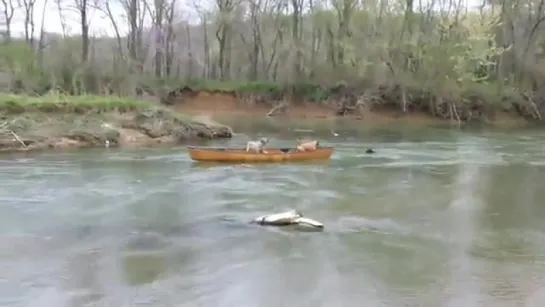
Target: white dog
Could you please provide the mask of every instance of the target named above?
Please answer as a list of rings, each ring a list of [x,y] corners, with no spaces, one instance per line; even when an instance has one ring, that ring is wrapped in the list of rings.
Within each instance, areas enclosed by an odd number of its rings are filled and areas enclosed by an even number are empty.
[[[268,143],[269,140],[265,137],[259,140],[255,141],[251,141],[247,142],[246,148],[246,152],[253,151],[257,153],[268,153],[264,150],[264,146]]]

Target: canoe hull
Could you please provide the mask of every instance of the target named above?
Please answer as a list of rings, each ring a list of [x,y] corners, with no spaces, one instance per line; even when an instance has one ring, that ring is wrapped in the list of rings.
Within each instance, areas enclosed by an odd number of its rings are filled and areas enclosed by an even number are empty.
[[[333,147],[320,147],[314,151],[304,152],[298,152],[293,148],[266,148],[267,154],[261,154],[246,152],[244,148],[218,148],[208,147],[188,146],[189,153],[192,160],[196,161],[207,162],[277,162],[298,161],[321,160],[327,160],[331,158],[333,151]]]

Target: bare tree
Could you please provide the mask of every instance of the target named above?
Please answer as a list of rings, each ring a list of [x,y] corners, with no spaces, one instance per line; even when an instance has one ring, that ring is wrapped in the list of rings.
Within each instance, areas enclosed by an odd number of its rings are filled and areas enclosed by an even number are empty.
[[[1,0],[3,5],[3,22],[5,26],[4,36],[5,36],[7,42],[10,42],[12,37],[10,36],[12,35],[11,31],[12,21],[14,16],[15,10],[19,7],[19,3],[15,3],[14,4],[15,0]]]
[[[216,0],[216,4],[219,11],[218,22],[218,26],[216,32],[216,38],[219,44],[218,64],[220,72],[220,79],[225,80],[230,78],[230,70],[231,60],[229,57],[232,35],[231,31],[233,15],[234,10],[237,4],[236,0]]]
[[[303,39],[302,34],[302,26],[303,21],[302,19],[302,15],[304,0],[291,0],[292,18],[292,37],[295,51],[295,55],[293,69],[293,76],[296,80],[300,79],[302,72]]]
[[[102,3],[97,4],[97,8],[102,11],[106,15],[110,22],[115,33],[117,42],[117,49],[120,54],[123,54],[123,50],[122,35],[119,29],[118,21],[117,23],[116,21],[116,17],[118,17],[113,14],[113,12],[111,8],[112,2],[107,0]]]
[[[63,8],[63,0],[55,0],[56,7],[58,12],[58,14],[60,21],[64,38],[66,38],[68,34],[68,28],[65,16],[64,14],[65,8]]]
[[[346,52],[346,48],[352,35],[351,26],[351,21],[354,10],[356,6],[357,2],[356,0],[335,0],[334,5],[337,15],[338,23],[337,48],[337,63],[344,64],[345,60]]]
[[[176,12],[176,0],[171,0],[167,6],[165,12],[165,37],[164,43],[165,55],[165,76],[171,76],[172,72],[172,68],[174,65],[174,53],[176,42],[175,22]],[[190,39],[187,41],[190,49]],[[188,32],[188,37],[190,38],[190,34]]]
[[[89,55],[90,42],[89,33],[89,10],[91,5],[90,0],[75,0],[75,7],[79,14],[80,19],[81,35],[81,59],[83,63],[87,62]]]
[[[35,25],[34,22],[34,8],[36,1],[37,0],[22,0],[25,15],[24,20],[24,28],[25,38],[26,42],[30,44],[30,46],[33,46],[34,44]]]
[[[45,41],[45,19],[46,11],[48,3],[48,0],[45,0],[44,3],[42,10],[42,21],[40,27],[40,35],[38,43],[37,58],[38,65],[43,68],[43,66],[44,50],[46,46]]]

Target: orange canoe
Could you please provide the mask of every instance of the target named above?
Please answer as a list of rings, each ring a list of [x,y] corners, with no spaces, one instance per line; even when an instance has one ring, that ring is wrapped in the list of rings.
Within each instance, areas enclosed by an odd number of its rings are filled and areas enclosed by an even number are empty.
[[[217,162],[276,162],[297,161],[320,160],[329,160],[333,152],[333,147],[318,147],[315,151],[299,152],[294,148],[265,148],[267,154],[259,153],[246,152],[244,148],[220,148],[208,147],[188,146],[189,153],[192,160],[198,161]]]

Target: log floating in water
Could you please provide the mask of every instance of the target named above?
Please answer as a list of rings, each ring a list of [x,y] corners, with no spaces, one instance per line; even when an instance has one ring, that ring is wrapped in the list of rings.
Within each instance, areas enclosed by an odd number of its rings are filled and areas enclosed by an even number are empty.
[[[308,227],[315,228],[323,229],[324,227],[325,226],[321,223],[315,220],[308,218],[304,217],[300,217],[298,218],[297,218],[293,221],[295,225]]]
[[[261,225],[280,226],[285,226],[293,224],[293,221],[298,218],[303,217],[303,215],[295,210],[291,210],[289,211],[280,213],[261,216],[254,219],[253,222]]]
[[[324,225],[317,221],[303,216],[303,214],[295,210],[291,210],[286,212],[280,213],[261,216],[254,219],[251,223],[267,226],[297,226],[302,227],[308,229],[323,229]]]

